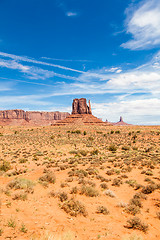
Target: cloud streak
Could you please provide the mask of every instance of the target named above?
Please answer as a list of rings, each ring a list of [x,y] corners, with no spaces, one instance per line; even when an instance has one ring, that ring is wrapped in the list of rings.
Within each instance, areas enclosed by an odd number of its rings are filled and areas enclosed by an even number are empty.
[[[127,48],[131,50],[141,50],[154,48],[160,45],[160,1],[154,0],[143,0],[145,1],[141,1],[141,3],[138,8],[133,7],[133,6],[127,9],[126,12],[127,16],[126,25],[126,32],[132,36],[132,39],[121,45],[123,48]]]
[[[37,64],[45,66],[48,66],[61,69],[74,72],[81,73],[85,73],[82,71],[78,70],[71,68],[70,68],[63,66],[55,64],[43,62],[44,61],[39,61],[34,59],[28,58],[30,57],[18,56],[13,54],[3,53],[5,52],[0,52],[0,56],[6,57],[12,59],[16,61],[20,61],[25,62]]]

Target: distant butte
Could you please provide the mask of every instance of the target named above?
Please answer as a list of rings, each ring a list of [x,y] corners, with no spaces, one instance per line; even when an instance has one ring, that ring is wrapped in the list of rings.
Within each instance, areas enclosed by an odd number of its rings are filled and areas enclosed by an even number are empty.
[[[107,122],[103,122],[101,118],[96,117],[92,114],[91,103],[89,99],[88,105],[86,98],[81,98],[79,99],[77,98],[73,100],[72,107],[72,113],[55,111],[56,112],[50,112],[30,111],[26,111],[18,109],[12,110],[4,110],[0,111],[0,125],[21,126],[48,126],[50,125],[55,126],[59,125],[58,126],[71,124],[82,125],[80,124],[95,125],[102,125],[107,126],[111,125],[122,126],[131,125],[124,122],[122,117],[120,117],[120,121],[116,123],[108,122],[108,120],[105,121]]]
[[[70,114],[66,112],[57,112],[59,111],[53,112],[47,112],[31,111],[27,111],[16,109],[14,110],[8,110],[0,111],[0,125],[13,125],[20,126],[30,125],[43,126],[50,125],[58,120],[62,120],[69,116]]]
[[[72,114],[70,115],[66,118],[64,120],[58,121],[54,124],[51,125],[59,125],[57,126],[72,124],[80,125],[82,124],[93,125],[95,124],[102,125],[106,124],[103,121],[92,115],[91,104],[89,100],[89,105],[88,107],[87,102],[85,98],[83,98],[77,99],[77,98],[73,100],[72,107]]]
[[[113,125],[122,126],[130,125],[132,124],[125,123],[123,120],[122,116],[121,115],[119,122],[115,123],[113,123]]]

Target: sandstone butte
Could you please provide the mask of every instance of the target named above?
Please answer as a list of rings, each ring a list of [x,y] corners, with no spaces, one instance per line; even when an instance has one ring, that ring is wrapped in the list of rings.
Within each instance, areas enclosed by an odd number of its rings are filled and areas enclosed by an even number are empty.
[[[87,104],[87,100],[84,98],[77,99],[77,98],[73,100],[72,107],[72,113],[70,114],[67,112],[58,112],[60,111],[52,112],[28,111],[21,110],[17,109],[13,110],[6,110],[0,111],[0,125],[6,125],[27,126],[48,126],[46,125],[58,126],[71,124],[82,125],[80,124],[96,125],[94,124],[103,125],[120,125],[118,126],[131,125],[126,123],[125,123],[121,116],[119,122],[115,123],[108,122],[108,121],[104,122],[100,119],[92,115],[92,112],[90,100],[89,99],[89,104]]]
[[[54,126],[61,126],[71,124],[81,125],[82,124],[95,125],[93,124],[104,125],[112,125],[109,123],[105,123],[100,119],[92,115],[91,104],[89,100],[89,105],[88,107],[87,102],[85,98],[80,98],[82,99],[74,99],[72,105],[72,114],[67,117],[63,120],[58,121],[54,124],[51,125]]]
[[[59,111],[53,112],[48,112],[30,111],[26,111],[17,109],[15,110],[8,110],[0,111],[0,125],[14,125],[18,126],[25,125],[33,125],[41,126],[50,125],[58,120],[62,120],[66,118],[70,114],[66,112],[57,112]]]

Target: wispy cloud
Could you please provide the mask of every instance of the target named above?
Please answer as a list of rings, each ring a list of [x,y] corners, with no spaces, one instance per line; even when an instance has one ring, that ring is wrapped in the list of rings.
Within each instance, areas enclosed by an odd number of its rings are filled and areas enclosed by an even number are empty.
[[[20,60],[13,59],[8,56],[4,59],[0,59],[0,66],[12,69],[16,69],[30,77],[30,79],[15,79],[16,83],[36,84],[48,87],[48,91],[42,91],[34,95],[28,94],[30,95],[14,96],[0,96],[0,102],[1,108],[5,106],[9,106],[13,104],[30,105],[39,107],[41,105],[47,108],[52,106],[55,97],[60,96],[73,96],[82,97],[93,96],[98,98],[98,95],[104,95],[103,99],[106,99],[100,104],[93,103],[93,112],[96,116],[106,118],[111,121],[117,121],[120,115],[124,115],[126,121],[133,123],[160,123],[159,109],[160,103],[159,104],[160,94],[160,52],[158,52],[150,61],[145,64],[133,69],[122,69],[121,67],[113,66],[109,68],[105,67],[101,69],[94,69],[84,72],[79,73],[77,77],[72,78],[73,81],[65,81],[55,82],[52,87],[46,83],[38,83],[41,81],[32,81],[31,79],[45,79],[51,77],[58,76],[62,78],[66,78],[70,79],[72,77],[56,73],[53,71],[46,70],[39,68],[33,64],[23,65]]]
[[[43,59],[56,61],[69,62],[94,62],[90,60],[82,60],[68,59],[61,59],[46,57],[40,57]]]
[[[20,61],[24,62],[23,61],[35,64],[34,60],[26,59],[26,61],[21,57],[14,55],[4,53],[0,53],[1,56],[7,57],[7,59],[4,59],[0,58],[0,67],[17,70],[24,73],[28,75],[28,78],[33,79],[41,79],[45,80],[45,79],[53,77],[57,77],[72,80],[76,80],[76,78],[72,76],[67,75],[54,72],[55,71],[47,70],[43,69],[35,66],[34,65],[30,66],[22,64],[21,65]]]
[[[1,92],[5,91],[9,91],[14,90],[12,88],[12,84],[9,82],[5,82],[3,78],[3,80],[4,81],[0,82],[0,90]]]
[[[127,33],[132,35],[132,39],[125,43],[121,45],[123,48],[127,48],[133,50],[137,50],[148,49],[156,47],[160,45],[160,1],[156,0],[143,0],[145,1],[141,1],[140,6],[139,4],[138,8],[132,6],[126,10],[127,17],[126,24],[126,29]]]
[[[78,13],[77,12],[73,12],[69,11],[70,12],[66,12],[66,16],[70,17],[74,17],[78,15]]]
[[[61,69],[65,70],[79,73],[83,73],[83,71],[78,70],[71,68],[70,68],[63,66],[50,63],[39,61],[28,57],[22,56],[18,56],[13,54],[3,53],[5,52],[0,52],[0,56],[6,57],[12,59],[16,61],[20,61],[25,62],[37,64],[45,66],[48,66]]]
[[[58,6],[64,13],[67,17],[74,17],[78,16],[78,15],[77,11],[73,11],[73,9],[71,10],[72,9],[68,7],[66,3],[66,2],[59,0],[57,0],[57,4]]]

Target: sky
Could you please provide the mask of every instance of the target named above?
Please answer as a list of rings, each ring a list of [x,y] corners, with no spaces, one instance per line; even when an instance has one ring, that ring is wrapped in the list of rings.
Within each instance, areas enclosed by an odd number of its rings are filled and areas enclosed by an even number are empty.
[[[160,0],[39,0],[0,0],[0,110],[9,109],[16,109],[46,111],[58,111],[71,112],[71,106],[74,98],[86,98],[91,100],[92,110],[93,114],[98,117],[113,122],[117,122],[120,116],[123,116],[124,121],[132,124],[155,125],[160,125],[160,4]]]

